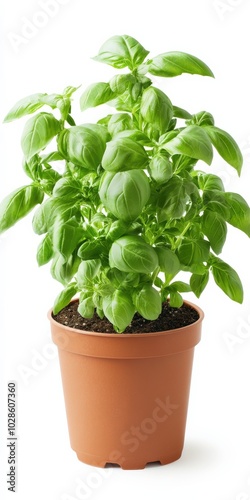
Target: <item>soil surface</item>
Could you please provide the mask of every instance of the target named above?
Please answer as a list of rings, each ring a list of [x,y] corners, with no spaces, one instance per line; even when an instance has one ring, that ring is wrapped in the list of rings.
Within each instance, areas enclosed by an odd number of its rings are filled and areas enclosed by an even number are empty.
[[[198,320],[199,316],[196,310],[186,304],[184,304],[179,308],[170,307],[168,302],[164,302],[162,309],[162,312],[157,320],[152,321],[144,319],[142,316],[136,313],[131,323],[123,333],[146,333],[164,331],[179,328],[193,323]],[[66,326],[82,330],[104,333],[116,333],[114,330],[112,325],[106,318],[100,319],[98,315],[95,313],[94,317],[90,319],[83,318],[77,311],[78,301],[72,302],[56,315],[52,317],[58,322]]]

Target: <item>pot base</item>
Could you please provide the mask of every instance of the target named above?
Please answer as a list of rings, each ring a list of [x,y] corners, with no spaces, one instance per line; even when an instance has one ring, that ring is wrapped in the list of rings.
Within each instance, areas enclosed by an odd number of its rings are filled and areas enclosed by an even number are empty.
[[[77,458],[82,462],[88,465],[103,468],[107,467],[112,466],[116,467],[117,466],[124,470],[135,470],[144,469],[148,465],[156,464],[161,465],[166,465],[176,461],[181,458],[182,453],[182,449],[181,452],[176,453],[170,456],[148,462],[144,462],[136,460],[128,460],[123,457],[116,462],[110,462],[109,460],[105,461],[101,457],[93,456],[80,452],[81,453],[76,452]]]

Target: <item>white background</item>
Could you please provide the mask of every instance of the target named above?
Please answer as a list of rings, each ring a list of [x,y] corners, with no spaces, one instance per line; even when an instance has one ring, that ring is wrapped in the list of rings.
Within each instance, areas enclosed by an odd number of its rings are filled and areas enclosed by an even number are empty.
[[[125,471],[118,469],[101,470],[79,463],[69,445],[59,369],[56,351],[50,340],[49,326],[46,314],[61,286],[51,278],[47,268],[38,269],[35,258],[39,238],[31,232],[31,215],[1,237],[1,367],[5,363],[0,406],[3,426],[2,430],[1,499],[14,498],[6,489],[7,458],[6,445],[6,406],[7,380],[18,381],[18,486],[16,500],[79,500],[87,498],[127,499],[136,497],[178,500],[185,498],[196,500],[250,500],[250,407],[249,400],[250,302],[249,241],[245,235],[231,228],[222,258],[235,267],[242,279],[245,290],[245,299],[242,306],[231,302],[212,282],[199,301],[190,296],[205,312],[202,342],[196,347],[185,447],[182,458],[171,465],[146,468],[141,471]],[[245,162],[241,178],[216,155],[211,171],[222,176],[227,190],[239,192],[249,201],[250,169],[249,92],[250,84],[249,59],[249,24],[250,6],[247,0],[187,0],[140,2],[135,0],[117,1],[54,0],[57,10],[44,15],[48,0],[5,0],[2,33],[3,59],[1,121],[15,102],[26,95],[38,92],[60,92],[68,85],[87,85],[98,80],[107,81],[116,70],[91,60],[105,40],[115,34],[128,34],[135,37],[154,55],[165,51],[178,50],[189,52],[203,59],[215,73],[216,79],[187,75],[168,80],[153,78],[154,83],[162,88],[176,105],[186,108],[193,113],[204,109],[213,113],[217,125],[232,134],[242,148]],[[1,139],[0,198],[28,181],[21,169],[20,137],[25,119],[1,127]],[[78,123],[88,122],[106,114],[105,107],[81,115],[79,110],[80,89],[75,97],[74,112]]]

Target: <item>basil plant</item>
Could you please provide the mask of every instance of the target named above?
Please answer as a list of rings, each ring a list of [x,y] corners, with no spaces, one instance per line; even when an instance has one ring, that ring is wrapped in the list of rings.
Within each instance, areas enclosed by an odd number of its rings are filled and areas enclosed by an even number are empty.
[[[163,302],[168,300],[172,307],[180,307],[183,302],[182,293],[192,291],[198,298],[206,287],[211,273],[218,287],[233,300],[241,303],[243,299],[242,284],[236,271],[220,258],[227,234],[227,223],[250,235],[250,208],[240,194],[225,191],[222,181],[218,176],[202,171],[202,161],[211,166],[214,147],[221,157],[240,174],[243,161],[239,147],[229,134],[215,125],[213,116],[206,110],[193,114],[173,104],[168,96],[151,82],[150,75],[171,78],[186,73],[213,77],[212,70],[198,58],[184,52],[166,52],[148,59],[149,52],[134,37],[114,36],[105,42],[94,59],[122,71],[112,77],[110,81],[94,83],[85,89],[80,99],[81,111],[107,103],[112,112],[95,123],[75,123],[71,113],[71,100],[77,88],[68,86],[62,94],[37,93],[20,100],[6,116],[5,123],[32,113],[24,127],[21,143],[24,156],[23,168],[30,182],[13,192],[3,200],[0,206],[0,231],[5,231],[36,207],[33,220],[33,230],[42,237],[36,254],[39,267],[50,262],[52,276],[65,287],[53,303],[55,314],[67,305],[75,294],[79,294],[79,314],[90,319],[96,311],[101,318],[105,316],[113,325],[116,332],[123,332],[136,312],[148,320],[155,320],[161,312]],[[179,271],[187,271],[187,283],[177,279]]]

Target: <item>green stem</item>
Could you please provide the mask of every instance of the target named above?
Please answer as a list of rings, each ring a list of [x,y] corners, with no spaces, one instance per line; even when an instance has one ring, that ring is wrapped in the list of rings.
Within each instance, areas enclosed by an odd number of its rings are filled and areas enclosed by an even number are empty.
[[[172,249],[172,250],[176,250],[179,246],[182,241],[182,240],[184,236],[188,230],[192,223],[190,220],[182,232],[177,238],[175,243]]]

